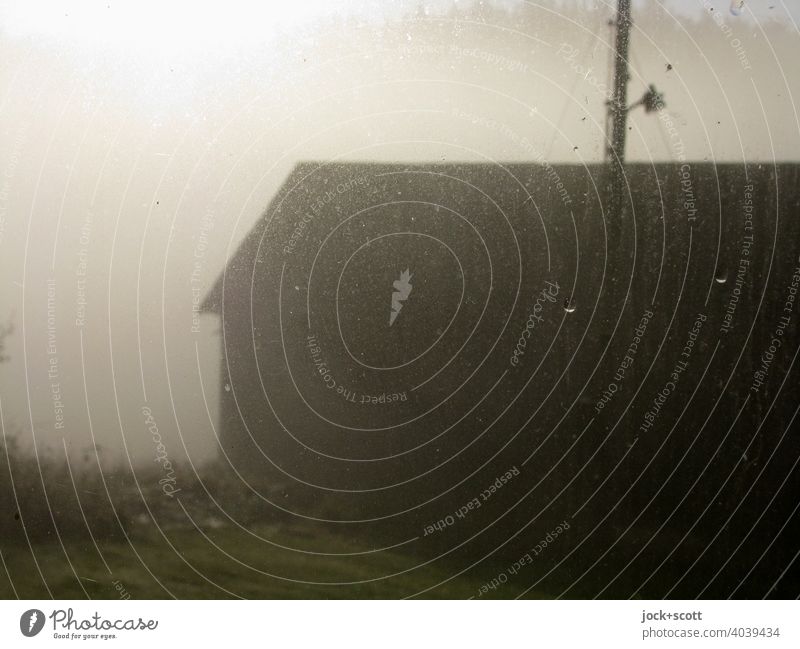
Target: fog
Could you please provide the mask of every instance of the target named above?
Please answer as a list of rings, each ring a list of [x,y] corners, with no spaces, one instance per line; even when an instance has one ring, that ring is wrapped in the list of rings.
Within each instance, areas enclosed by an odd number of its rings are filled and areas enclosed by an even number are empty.
[[[141,408],[151,408],[171,455],[199,461],[216,455],[220,356],[218,319],[192,311],[297,163],[310,160],[449,162],[526,162],[540,156],[553,163],[597,163],[604,158],[606,97],[611,84],[610,45],[613,3],[597,2],[434,2],[284,3],[266,17],[229,2],[212,11],[186,3],[166,11],[160,3],[2,3],[0,19],[0,319],[14,324],[0,369],[3,432],[38,450],[80,456],[95,444],[109,457],[151,460],[155,451]],[[682,146],[676,148],[657,115],[631,110],[627,152],[629,161],[687,160],[721,162],[794,161],[800,148],[800,126],[796,106],[800,78],[786,63],[796,59],[799,11],[795,4],[748,2],[740,16],[730,12],[730,2],[635,2],[629,99],[635,102],[652,82],[662,92]]]

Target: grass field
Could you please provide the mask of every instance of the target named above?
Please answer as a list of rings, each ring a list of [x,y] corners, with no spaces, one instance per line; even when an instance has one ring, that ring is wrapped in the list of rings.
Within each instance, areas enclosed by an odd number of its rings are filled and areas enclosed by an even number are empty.
[[[460,577],[439,585],[456,571],[452,561],[439,561],[420,566],[424,561],[410,548],[379,549],[392,543],[354,534],[350,536],[330,526],[280,518],[265,500],[242,492],[237,480],[215,466],[205,468],[203,488],[184,470],[180,503],[164,496],[160,489],[158,468],[142,467],[137,470],[138,484],[125,468],[109,467],[102,482],[97,472],[70,470],[60,458],[38,457],[20,449],[14,437],[5,436],[0,455],[0,598],[46,599],[51,598],[148,599],[263,598],[401,598],[425,591],[423,597],[460,598],[475,596],[486,577]],[[268,485],[262,490],[275,500],[280,497],[281,487]],[[220,520],[220,509],[235,514],[236,522]],[[214,493],[216,505],[209,500],[206,487]]]
[[[185,529],[140,533],[128,542],[113,542],[99,545],[69,542],[33,544],[33,552],[25,546],[2,547],[4,570],[0,570],[0,599],[84,598],[103,599],[127,598],[140,599],[178,598],[183,599],[230,598],[397,598],[412,595],[428,588],[435,587],[421,596],[433,598],[469,598],[477,593],[483,581],[460,577],[439,586],[452,572],[436,563],[414,569],[419,561],[396,551],[376,552],[334,535],[313,538],[301,529],[285,530],[265,526],[254,531],[273,543],[291,547],[324,547],[327,555],[311,554],[283,549],[232,529],[219,529],[209,532]]]

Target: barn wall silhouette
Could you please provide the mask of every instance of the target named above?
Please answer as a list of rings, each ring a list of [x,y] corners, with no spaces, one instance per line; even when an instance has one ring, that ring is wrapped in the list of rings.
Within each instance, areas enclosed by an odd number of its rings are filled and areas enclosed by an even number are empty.
[[[786,432],[797,406],[797,310],[785,312],[798,262],[798,165],[633,164],[626,167],[629,193],[622,217],[608,214],[608,170],[603,165],[302,163],[295,168],[207,296],[202,309],[222,317],[221,453],[241,474],[284,485],[285,509],[401,537],[401,530],[423,532],[515,466],[520,473],[459,525],[458,541],[479,533],[484,547],[515,557],[515,544],[564,518],[623,542],[595,568],[592,556],[560,568],[576,572],[611,570],[660,551],[654,543],[642,556],[634,552],[657,529],[695,548],[714,543],[706,561],[723,555],[741,540],[735,533],[712,537],[721,526],[764,529],[777,535],[791,501],[790,491],[763,487],[778,475],[796,486],[797,435]],[[390,323],[393,283],[408,268],[413,286],[394,322]],[[786,314],[791,320],[777,335],[782,343],[764,372],[764,358]],[[454,547],[447,530],[428,543]],[[472,541],[452,551],[482,554]],[[546,560],[556,564],[572,540]],[[708,569],[702,560],[692,570]]]

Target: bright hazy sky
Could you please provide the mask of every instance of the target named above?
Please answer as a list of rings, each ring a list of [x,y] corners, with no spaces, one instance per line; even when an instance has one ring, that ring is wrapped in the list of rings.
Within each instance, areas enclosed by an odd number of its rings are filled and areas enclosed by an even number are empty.
[[[199,456],[214,449],[212,425],[218,394],[218,337],[212,320],[195,339],[186,335],[191,307],[188,274],[203,215],[217,214],[212,240],[203,259],[202,280],[209,287],[296,162],[309,159],[444,160],[528,160],[530,152],[494,129],[474,126],[472,120],[492,120],[527,138],[553,162],[598,162],[603,154],[605,88],[610,84],[610,20],[614,2],[333,2],[321,0],[266,4],[171,2],[53,2],[0,2],[0,307],[0,318],[12,317],[17,330],[7,343],[11,361],[0,365],[0,397],[5,430],[54,448],[83,449],[92,439],[137,458],[153,450],[139,415],[146,385],[148,403],[160,404],[160,425],[176,454],[184,447]],[[633,102],[651,82],[662,91],[691,160],[797,160],[800,147],[799,5],[781,0],[758,1],[655,0],[635,3],[629,94]],[[632,160],[674,160],[660,120],[640,110],[631,113],[628,157]],[[68,431],[54,429],[47,364],[47,280],[55,277],[58,358]],[[86,271],[86,323],[75,327],[80,268]],[[198,356],[211,419],[199,399]]]

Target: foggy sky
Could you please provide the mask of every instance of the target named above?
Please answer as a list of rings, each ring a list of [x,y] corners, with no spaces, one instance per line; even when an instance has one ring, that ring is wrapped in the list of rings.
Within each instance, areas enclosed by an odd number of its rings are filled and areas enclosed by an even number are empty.
[[[219,379],[218,321],[204,315],[200,334],[192,333],[192,268],[199,261],[199,288],[204,294],[296,163],[303,160],[526,161],[538,150],[552,162],[591,163],[603,160],[605,92],[610,86],[610,2],[481,3],[399,2],[377,10],[374,3],[285,3],[267,20],[224,2],[217,13],[180,4],[168,12],[156,4],[101,2],[82,8],[76,3],[31,3],[23,9],[4,2],[0,12],[0,316],[16,326],[5,351],[12,359],[0,366],[0,396],[4,431],[38,447],[79,454],[95,440],[114,454],[148,459],[154,450],[140,408],[151,406],[172,455],[201,459],[213,454]],[[799,11],[780,2],[749,2],[739,17],[730,12],[730,2],[635,3],[629,96],[632,103],[653,82],[664,94],[688,159],[724,162],[798,160],[800,123],[795,102],[800,86],[796,70]],[[632,111],[627,159],[644,161],[676,159],[658,116]]]

